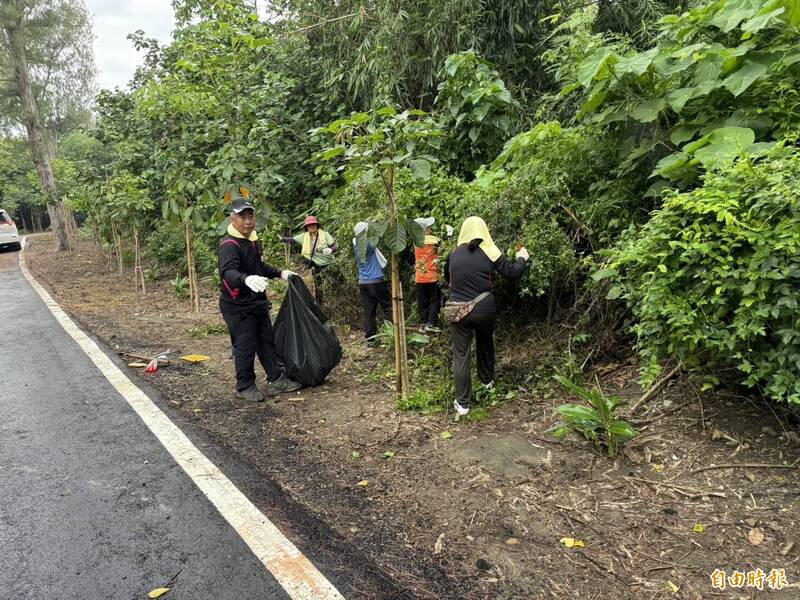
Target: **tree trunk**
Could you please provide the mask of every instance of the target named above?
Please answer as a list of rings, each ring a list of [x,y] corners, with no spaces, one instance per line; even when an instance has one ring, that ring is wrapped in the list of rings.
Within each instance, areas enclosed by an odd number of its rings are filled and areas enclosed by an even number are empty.
[[[141,291],[144,295],[146,293],[145,280],[142,267],[138,232],[138,228],[135,226],[133,230],[134,234],[134,273],[135,287],[137,294],[141,285]]]
[[[392,272],[391,277],[394,320],[393,326],[395,342],[396,394],[398,398],[407,399],[410,394],[410,382],[408,362],[402,285],[400,279],[398,255],[392,252]],[[390,226],[395,226],[397,222],[397,216],[393,185],[394,168],[392,164],[387,167],[386,182]]]
[[[190,299],[192,303],[192,308],[194,312],[200,312],[199,301],[199,293],[196,269],[194,260],[192,239],[191,224],[187,222],[184,223],[185,233],[186,248],[187,266],[190,290]]]
[[[20,102],[22,120],[26,130],[30,148],[41,186],[46,196],[48,211],[53,229],[57,249],[60,251],[69,250],[71,246],[63,216],[61,202],[56,195],[56,187],[52,169],[52,150],[45,137],[39,119],[38,110],[32,87],[28,64],[23,30],[14,25],[5,25],[5,29],[10,53],[10,59],[13,65],[17,84],[17,92]]]
[[[121,277],[124,273],[123,257],[122,240],[115,223],[112,223],[112,234],[114,239],[114,243],[116,250],[118,268],[118,272]]]

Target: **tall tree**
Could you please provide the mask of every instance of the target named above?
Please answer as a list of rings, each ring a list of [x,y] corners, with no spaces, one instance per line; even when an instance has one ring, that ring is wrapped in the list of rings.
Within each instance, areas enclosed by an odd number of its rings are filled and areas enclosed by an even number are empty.
[[[94,73],[94,64],[91,49],[91,23],[83,0],[0,0],[0,78],[5,84],[0,93],[4,104],[0,119],[5,127],[24,126],[41,187],[47,198],[48,211],[59,251],[69,249],[70,243],[64,205],[58,196],[52,165],[54,153],[52,131],[48,131],[48,125],[62,125],[83,104],[91,90]]]

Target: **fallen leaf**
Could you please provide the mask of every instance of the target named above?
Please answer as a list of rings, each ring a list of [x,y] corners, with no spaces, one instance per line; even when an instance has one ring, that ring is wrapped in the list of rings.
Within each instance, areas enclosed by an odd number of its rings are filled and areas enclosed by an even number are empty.
[[[152,599],[158,598],[170,591],[170,588],[161,587],[153,590],[149,592],[148,597]]]
[[[356,486],[363,487],[367,487],[369,483],[369,481],[367,480],[360,480],[356,485]]]
[[[560,539],[560,542],[564,544],[568,548],[585,548],[585,542],[579,539],[566,537]]]
[[[704,533],[705,529],[705,527],[700,523],[696,523],[693,528],[694,532],[699,534]]]
[[[192,411],[197,415],[199,415],[203,413],[203,409],[197,408],[196,408]]]
[[[675,594],[679,591],[679,586],[674,583],[673,582],[668,580],[667,584],[672,593]]]
[[[662,464],[651,464],[652,467],[655,472],[660,473],[664,470],[664,465]]]
[[[520,543],[519,539],[512,537],[513,538],[509,538],[505,541],[506,545],[517,545]]]
[[[445,440],[450,439],[454,436],[453,435],[452,433],[448,431],[445,431],[441,433],[441,438]]]
[[[758,528],[753,528],[748,532],[747,537],[752,545],[760,545],[764,540],[764,534],[762,530]]]
[[[396,454],[396,452],[392,451],[387,451],[382,454],[382,458],[387,459],[394,457]]]
[[[351,458],[353,459],[357,459],[361,457],[360,453],[357,451],[352,451],[351,454]]]
[[[184,361],[191,362],[201,362],[205,361],[210,360],[210,356],[195,354],[188,355],[179,357]]]
[[[443,533],[438,536],[438,537],[435,543],[434,552],[434,554],[440,554],[443,548],[443,545],[445,534]]]

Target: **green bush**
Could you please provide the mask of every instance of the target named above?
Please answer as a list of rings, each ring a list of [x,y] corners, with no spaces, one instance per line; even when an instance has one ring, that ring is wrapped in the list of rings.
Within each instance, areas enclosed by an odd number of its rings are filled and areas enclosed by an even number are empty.
[[[183,225],[166,222],[161,222],[147,238],[145,249],[145,253],[147,257],[154,260],[160,265],[175,269],[183,273],[187,272],[187,265],[185,251],[185,241]],[[198,274],[202,277],[211,275],[217,267],[216,248],[211,246],[203,237],[195,237],[193,246],[195,262]]]
[[[640,231],[618,247],[610,268],[596,273],[595,279],[619,276],[608,296],[625,298],[639,322],[632,328],[638,336],[640,353],[653,365],[664,358],[674,357],[709,374],[709,385],[718,382],[733,369],[734,379],[750,387],[759,387],[771,399],[800,404],[800,322],[797,309],[800,280],[800,150],[789,145],[772,151],[767,159],[756,162],[744,157],[729,172],[706,174],[703,186],[691,192],[667,195],[664,205]]]

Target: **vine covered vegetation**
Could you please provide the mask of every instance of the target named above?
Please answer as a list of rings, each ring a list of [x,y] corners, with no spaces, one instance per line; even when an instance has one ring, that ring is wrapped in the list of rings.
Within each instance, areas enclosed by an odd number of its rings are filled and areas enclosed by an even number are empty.
[[[407,222],[418,216],[435,216],[438,229],[476,213],[486,220],[500,248],[511,253],[517,243],[529,247],[532,265],[518,285],[499,289],[501,304],[519,319],[560,319],[579,310],[591,322],[599,307],[615,317],[607,326],[635,338],[647,378],[653,379],[666,362],[679,362],[703,375],[707,385],[742,384],[780,402],[800,404],[800,322],[797,309],[800,258],[800,0],[698,0],[686,3],[627,0],[611,3],[515,0],[374,1],[284,0],[270,4],[268,19],[254,13],[249,3],[230,0],[174,0],[177,24],[171,44],[162,46],[141,31],[130,34],[143,59],[127,90],[103,90],[95,97],[95,120],[59,135],[54,166],[59,193],[99,242],[115,252],[121,269],[125,246],[143,254],[150,276],[184,276],[195,307],[202,278],[215,279],[214,247],[227,224],[226,194],[244,189],[255,204],[267,259],[284,260],[279,237],[295,230],[312,211],[344,247],[335,264],[343,281],[355,282],[349,241],[355,221],[385,219],[388,205],[379,169],[391,164],[398,226],[380,240],[397,256],[407,282],[413,262],[405,245],[389,241],[419,235]],[[37,189],[34,167],[19,156],[17,140],[0,142],[0,191],[6,210],[41,216],[46,194]],[[137,262],[142,286],[145,269]]]

